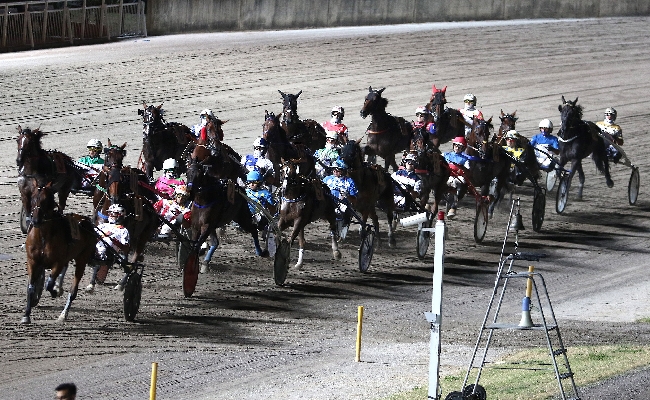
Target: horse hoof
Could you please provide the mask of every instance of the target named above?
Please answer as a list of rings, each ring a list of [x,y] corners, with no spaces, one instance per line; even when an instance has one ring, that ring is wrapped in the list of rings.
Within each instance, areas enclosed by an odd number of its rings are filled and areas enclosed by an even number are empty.
[[[342,257],[341,251],[337,250],[333,252],[334,257],[336,260],[340,260]]]
[[[94,284],[90,284],[85,288],[85,292],[89,294],[90,294],[94,293],[95,287],[95,285]]]
[[[612,188],[614,186],[614,182],[611,180],[607,182],[607,184],[608,188]]]
[[[263,250],[260,255],[262,257],[266,258],[270,257],[270,254],[268,250]]]
[[[396,246],[396,242],[395,238],[391,237],[389,239],[389,248],[395,248]]]
[[[31,324],[31,318],[27,316],[26,316],[22,318],[21,321],[22,324]]]
[[[202,261],[200,265],[200,273],[203,274],[207,273],[208,272],[208,268],[209,262],[205,261]]]
[[[61,313],[57,319],[58,322],[65,322],[67,318],[67,313],[65,312],[61,312]]]
[[[303,263],[298,263],[294,265],[294,268],[297,270],[301,270],[303,266]]]

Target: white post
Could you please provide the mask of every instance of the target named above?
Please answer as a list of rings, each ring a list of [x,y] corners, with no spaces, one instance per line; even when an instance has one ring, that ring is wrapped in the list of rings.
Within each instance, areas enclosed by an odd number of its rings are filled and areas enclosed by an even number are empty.
[[[445,225],[444,216],[444,212],[438,212],[438,218],[435,227],[435,242],[434,265],[433,280],[432,303],[432,311],[425,313],[427,320],[430,324],[431,335],[430,342],[429,382],[428,391],[428,399],[440,399],[441,391],[439,384],[439,372],[441,348],[440,336],[441,326],[442,302],[442,292],[444,265]]]

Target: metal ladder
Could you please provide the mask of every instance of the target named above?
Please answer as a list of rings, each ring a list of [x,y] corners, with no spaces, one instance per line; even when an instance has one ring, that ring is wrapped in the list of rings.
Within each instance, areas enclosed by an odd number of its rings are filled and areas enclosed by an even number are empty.
[[[513,264],[518,260],[537,261],[546,255],[521,252],[517,252],[517,241],[515,241],[515,252],[500,260],[493,291],[465,377],[462,386],[462,393],[465,399],[486,399],[485,390],[478,385],[483,368],[490,363],[486,361],[488,351],[494,332],[501,330],[537,331],[544,333],[562,400],[580,400],[573,373],[570,366],[566,351],[543,276],[536,272],[513,272]],[[541,321],[536,324],[529,319],[525,324],[522,310],[522,321],[518,324],[499,322],[499,315],[510,279],[523,279],[527,279],[532,288],[527,289],[531,296],[530,301],[535,303]],[[472,369],[478,369],[475,381],[473,385],[466,386]],[[482,349],[482,357],[475,367],[479,347]],[[491,315],[493,321],[487,323]],[[507,271],[503,271],[507,262]],[[509,230],[511,225],[509,220]]]

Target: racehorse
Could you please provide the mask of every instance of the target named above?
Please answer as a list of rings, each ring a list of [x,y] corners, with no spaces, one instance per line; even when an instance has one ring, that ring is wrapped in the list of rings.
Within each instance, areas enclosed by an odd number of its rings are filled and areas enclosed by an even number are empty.
[[[281,187],[280,216],[278,222],[279,229],[283,230],[290,226],[294,227],[289,240],[290,245],[298,237],[299,248],[298,259],[295,268],[300,269],[303,265],[304,246],[305,242],[304,235],[304,229],[306,225],[319,219],[323,219],[329,222],[331,234],[332,252],[336,260],[341,260],[341,254],[338,248],[337,238],[336,207],[329,188],[316,177],[311,178],[301,174],[299,164],[290,160],[284,163],[281,168]]]
[[[501,123],[499,127],[498,136],[495,141],[500,144],[504,134],[510,130],[515,130],[515,126],[517,119],[519,118],[515,116],[517,111],[516,110],[512,113],[505,114],[502,109],[499,116]]]
[[[74,161],[64,153],[56,151],[47,151],[41,148],[41,138],[46,134],[37,129],[32,130],[18,126],[17,149],[16,163],[19,170],[18,186],[23,206],[28,217],[31,213],[32,201],[31,202],[32,193],[36,186],[44,186],[51,181],[53,190],[58,193],[58,209],[61,213],[65,208],[67,199],[72,189],[80,189],[85,171],[75,165]],[[35,178],[35,183],[30,178]]]
[[[510,171],[511,159],[505,154],[505,150],[500,146],[494,140],[490,140],[491,130],[493,129],[492,118],[488,120],[473,118],[472,127],[467,140],[468,145],[465,153],[471,156],[468,177],[471,183],[476,187],[481,189],[481,195],[486,196],[491,194],[496,198],[490,204],[488,208],[488,214],[491,218],[495,206],[502,197],[502,193],[508,181]],[[490,193],[490,184],[496,177],[496,189],[494,193]]]
[[[415,135],[411,143],[410,151],[416,155],[415,166],[415,172],[420,177],[421,183],[420,205],[424,208],[429,200],[431,190],[435,194],[432,209],[433,214],[437,216],[438,207],[448,190],[447,182],[450,176],[450,172],[448,164],[438,147],[433,145]]]
[[[186,170],[186,164],[183,159],[183,153],[188,145],[193,139],[191,131],[187,126],[174,122],[167,123],[164,119],[162,105],[156,106],[143,103],[144,109],[139,109],[137,114],[142,115],[143,121],[143,145],[139,165],[151,182],[153,178],[153,170],[158,171],[162,169],[162,165],[165,160],[171,158],[177,160],[179,167],[179,172],[183,174]]]
[[[24,315],[21,322],[25,324],[31,323],[31,309],[38,304],[43,286],[43,280],[46,269],[52,269],[44,287],[51,293],[52,297],[57,297],[58,293],[54,288],[56,280],[60,273],[66,269],[70,261],[75,260],[75,274],[65,306],[58,319],[62,322],[66,319],[72,303],[77,296],[79,283],[84,273],[87,264],[94,254],[97,237],[94,233],[93,225],[89,218],[74,214],[63,215],[57,211],[52,184],[48,183],[44,186],[40,186],[35,190],[31,199],[32,205],[32,226],[27,235],[25,247],[28,277],[27,302]]]
[[[282,122],[282,126],[287,134],[288,140],[294,143],[302,143],[313,151],[324,148],[326,140],[326,133],[324,128],[317,122],[311,119],[300,120],[297,111],[297,100],[302,92],[302,90],[296,94],[286,94],[278,90],[283,99]]]
[[[201,246],[212,232],[232,221],[236,222],[242,230],[251,234],[254,243],[256,254],[260,256],[268,256],[268,251],[261,249],[259,242],[258,231],[247,203],[243,189],[231,180],[221,180],[215,178],[208,172],[212,167],[193,158],[187,170],[188,186],[192,200],[191,215],[191,239],[194,246],[194,251],[198,252]]]
[[[594,122],[582,120],[582,105],[577,105],[578,97],[573,101],[566,101],[562,95],[562,104],[558,106],[561,116],[561,126],[558,132],[559,146],[559,166],[564,167],[570,160],[571,166],[568,178],[568,188],[575,173],[578,172],[579,178],[578,199],[582,199],[582,194],[585,178],[581,160],[591,155],[597,170],[605,175],[607,186],[611,188],[614,184],[609,172],[609,163],[606,152],[606,145],[603,138],[598,134],[600,130]]]
[[[358,191],[355,208],[361,215],[364,225],[370,215],[375,231],[379,238],[379,226],[378,217],[376,211],[376,205],[378,201],[384,208],[387,215],[389,246],[394,247],[396,243],[393,230],[393,221],[395,206],[393,195],[393,183],[389,174],[379,165],[369,165],[363,162],[363,154],[359,142],[350,140],[342,149],[340,158],[348,165],[348,176],[354,181]]]
[[[384,111],[389,101],[381,96],[385,88],[374,90],[369,86],[369,92],[366,96],[362,107],[360,111],[360,115],[364,120],[368,115],[372,115],[372,119],[366,131],[368,135],[366,146],[364,148],[364,155],[368,156],[368,160],[374,163],[377,155],[384,159],[384,166],[387,171],[389,164],[396,172],[398,167],[395,161],[395,154],[399,153],[408,148],[413,134],[411,124],[401,117],[395,117]]]
[[[240,163],[241,157],[236,151],[226,144],[221,142],[218,138],[223,137],[223,132],[221,126],[227,122],[219,119],[210,119],[206,125],[206,138],[199,137],[194,143],[192,151],[187,164],[193,160],[197,160],[205,165],[210,165],[214,168],[209,168],[209,174],[218,179],[229,179],[236,180],[239,178],[245,181],[246,170]]]
[[[299,169],[301,174],[307,176],[315,176],[315,162],[313,154],[309,148],[303,144],[299,143],[291,143],[288,139],[285,131],[282,127],[278,116],[265,110],[265,120],[263,124],[263,137],[269,144],[267,156],[269,160],[273,163],[276,174],[274,184],[279,182],[280,167],[284,162],[284,160],[294,160],[294,164],[299,161]]]
[[[432,95],[428,104],[427,108],[433,116],[433,120],[436,130],[435,136],[439,142],[438,145],[449,141],[456,137],[465,136],[465,127],[466,123],[464,117],[458,110],[444,107],[447,102],[446,97],[446,86],[440,90],[434,84],[432,88]]]

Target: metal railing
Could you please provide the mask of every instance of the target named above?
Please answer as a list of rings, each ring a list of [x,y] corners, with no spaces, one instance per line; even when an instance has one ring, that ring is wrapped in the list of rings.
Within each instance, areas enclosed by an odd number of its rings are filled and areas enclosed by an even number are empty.
[[[0,22],[1,34],[0,51],[18,48],[32,48],[65,43],[73,44],[80,41],[143,36],[147,36],[145,10],[144,2],[140,0],[47,0],[43,1],[31,1],[0,3]]]

